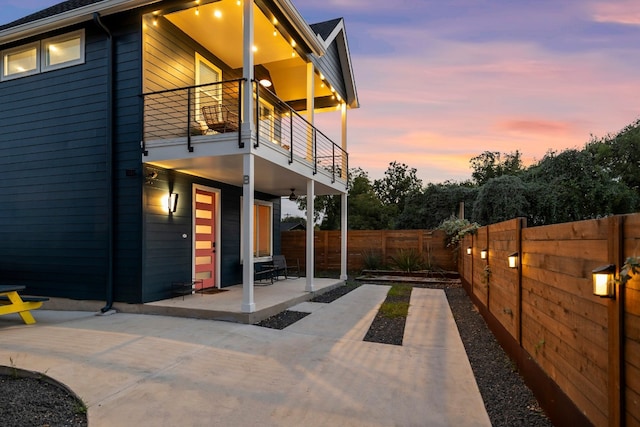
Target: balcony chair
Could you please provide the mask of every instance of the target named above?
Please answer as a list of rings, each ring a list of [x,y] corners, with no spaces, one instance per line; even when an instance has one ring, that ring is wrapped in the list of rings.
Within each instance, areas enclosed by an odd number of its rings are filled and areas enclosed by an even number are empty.
[[[208,128],[219,133],[232,132],[238,131],[238,117],[236,113],[231,112],[227,106],[223,104],[215,104],[213,105],[208,105],[201,108],[202,113]]]

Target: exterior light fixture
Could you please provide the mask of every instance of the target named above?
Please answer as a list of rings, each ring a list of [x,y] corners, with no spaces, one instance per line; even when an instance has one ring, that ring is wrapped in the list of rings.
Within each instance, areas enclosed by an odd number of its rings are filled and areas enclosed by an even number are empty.
[[[486,249],[482,249],[480,255],[481,255],[481,259],[487,259],[488,251],[488,249],[484,248]]]
[[[289,197],[289,200],[292,201],[296,201],[298,197],[295,195],[294,190],[296,189],[292,188],[291,189],[291,193]]]
[[[269,80],[265,78],[266,79],[262,79],[259,81],[260,85],[266,88],[268,88],[272,86],[272,82]]]
[[[472,253],[472,247],[470,246],[468,247],[467,247],[466,251],[467,255],[471,255]]]
[[[514,252],[508,256],[508,264],[509,268],[517,268],[518,266],[518,259],[519,255],[518,252]]]
[[[168,212],[173,213],[175,213],[177,209],[178,194],[174,193],[170,193],[168,197],[167,198],[167,204]]]
[[[615,280],[614,278],[616,267],[613,263],[608,265],[604,265],[592,270],[593,282],[593,294],[605,298],[615,298]]]

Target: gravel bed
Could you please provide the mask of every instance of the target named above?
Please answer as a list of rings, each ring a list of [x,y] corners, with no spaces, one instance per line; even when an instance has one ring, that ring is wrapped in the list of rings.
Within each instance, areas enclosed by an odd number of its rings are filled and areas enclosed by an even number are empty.
[[[471,302],[464,289],[460,288],[450,288],[445,290],[450,307],[455,320],[488,414],[494,427],[503,426],[508,427],[515,426],[552,427],[553,425],[543,412],[533,394],[518,373],[514,364],[504,351],[488,328],[484,320]]]
[[[79,401],[65,389],[42,379],[23,377],[18,373],[14,375],[0,375],[0,411],[1,417],[0,422],[3,427],[83,427],[87,426],[87,418],[86,409],[83,403]]]
[[[444,289],[491,422],[494,427],[530,426],[535,427],[554,427],[544,414],[533,395],[517,372],[515,366],[500,346],[460,285],[455,283],[436,287]],[[13,376],[0,374],[0,411],[3,427],[44,426],[87,426],[86,412],[83,405],[64,389],[34,378],[17,378]],[[367,335],[369,341],[384,343],[399,339],[401,344],[405,322],[394,322],[371,328]],[[309,314],[287,310],[260,322],[260,326],[282,329]],[[360,285],[351,283],[315,297],[312,301],[329,303],[356,288]],[[413,287],[433,287],[428,284]]]

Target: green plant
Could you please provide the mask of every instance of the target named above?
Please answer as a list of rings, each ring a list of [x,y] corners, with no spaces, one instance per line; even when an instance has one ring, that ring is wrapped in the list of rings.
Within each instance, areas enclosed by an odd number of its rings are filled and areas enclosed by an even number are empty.
[[[489,282],[491,274],[491,270],[489,265],[486,265],[483,270],[483,272],[482,283],[487,284]]]
[[[629,280],[630,280],[632,275],[640,274],[640,257],[628,257],[622,267],[620,273],[620,282],[623,286]]]
[[[425,264],[421,254],[414,249],[401,249],[394,254],[391,259],[393,266],[399,270],[408,272],[417,271],[423,269]]]
[[[381,269],[383,264],[381,255],[378,251],[370,250],[364,250],[362,254],[363,265],[365,269],[372,270],[376,270]]]
[[[380,315],[389,319],[406,317],[408,313],[409,303],[412,287],[404,284],[394,284],[389,291],[385,300],[379,310]]]
[[[88,410],[88,409],[85,403],[78,399],[77,399],[75,403],[74,410],[76,414],[86,414]]]
[[[12,357],[10,356],[9,358],[11,370],[11,375],[14,379],[18,378],[18,371],[15,363]]]
[[[457,217],[453,215],[441,222],[437,229],[442,230],[447,234],[447,247],[452,247],[457,249],[461,240],[468,234],[475,234],[480,225],[474,222],[472,223],[466,219],[457,218]]]

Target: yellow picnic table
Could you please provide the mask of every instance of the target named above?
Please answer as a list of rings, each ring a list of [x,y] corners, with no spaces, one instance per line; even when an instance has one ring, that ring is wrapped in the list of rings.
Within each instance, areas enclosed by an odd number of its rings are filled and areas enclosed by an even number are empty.
[[[18,293],[18,291],[23,291],[26,286],[16,285],[0,285],[0,315],[14,313],[18,313],[25,324],[34,324],[36,322],[30,311],[40,308],[43,302],[49,299],[45,297],[26,297],[23,299]]]

